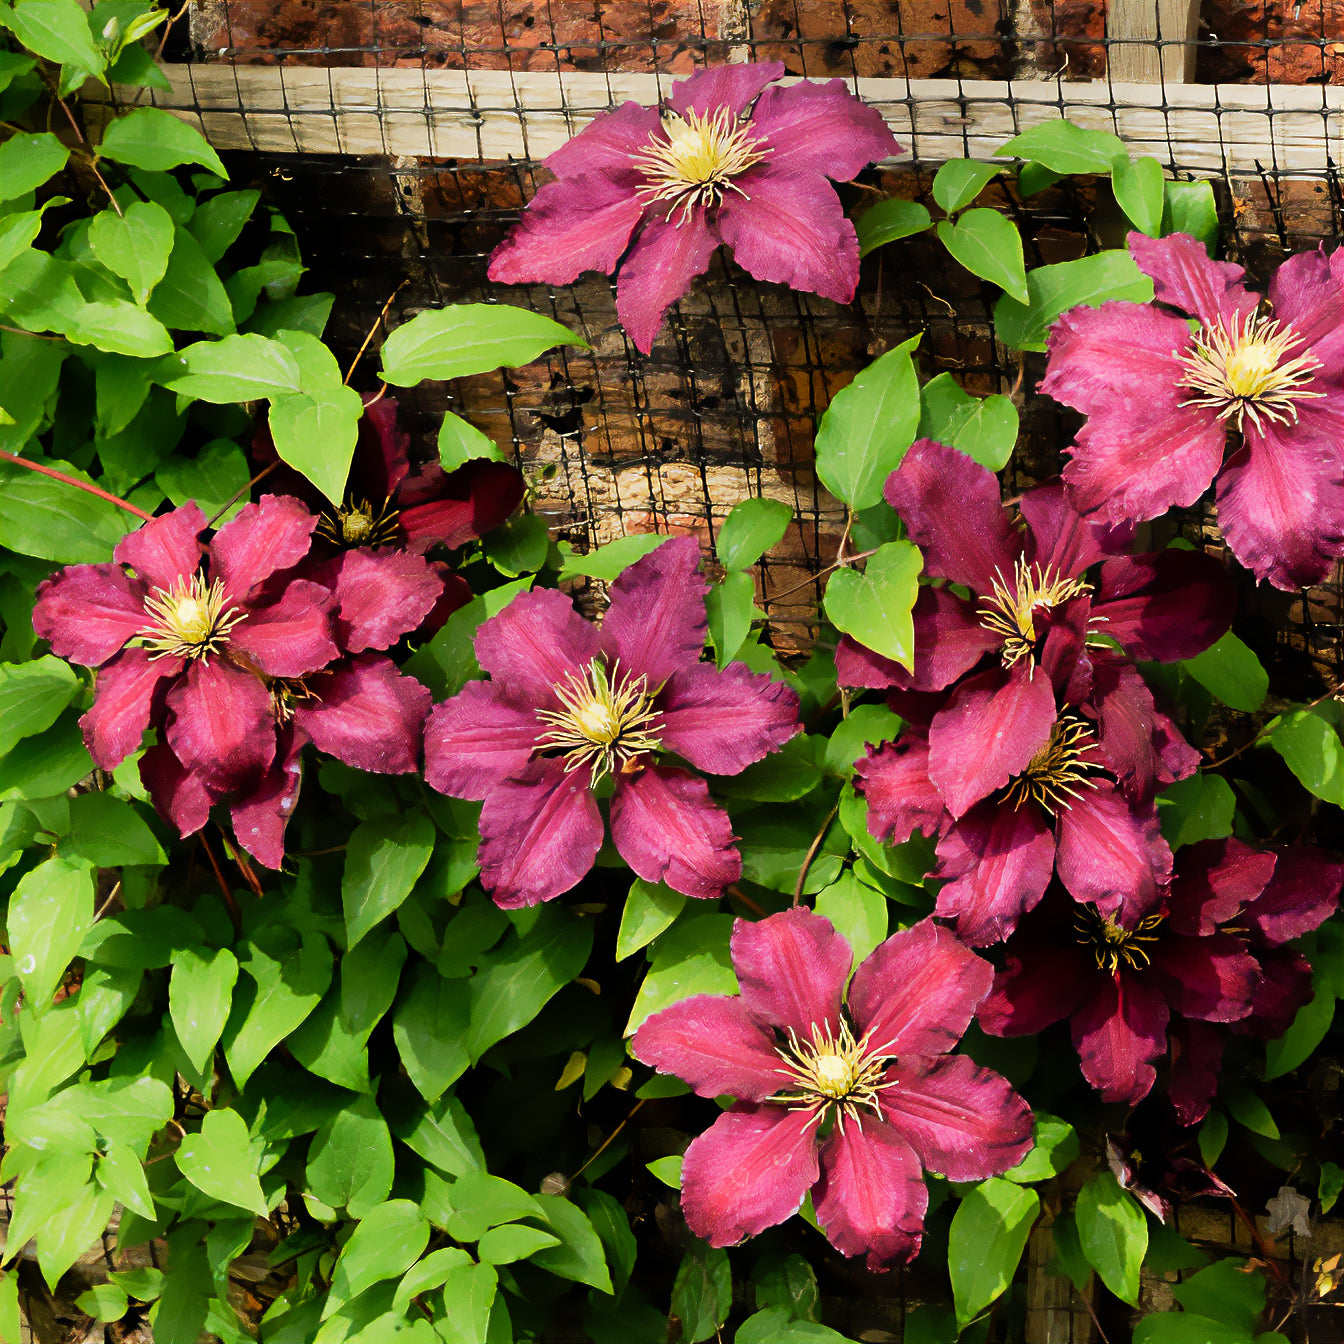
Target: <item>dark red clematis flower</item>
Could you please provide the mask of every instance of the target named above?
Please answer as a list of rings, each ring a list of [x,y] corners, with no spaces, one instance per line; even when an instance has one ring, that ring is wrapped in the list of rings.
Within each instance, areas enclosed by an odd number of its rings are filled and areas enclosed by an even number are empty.
[[[1300,960],[1281,962],[1281,941],[1318,926],[1336,907],[1344,865],[1319,851],[1301,847],[1267,852],[1227,839],[1182,849],[1170,889],[1141,915],[1107,915],[1092,907],[1077,908],[1056,889],[1027,917],[1005,947],[1007,963],[977,1014],[984,1030],[999,1035],[1033,1034],[1067,1017],[1085,1077],[1106,1101],[1136,1104],[1154,1088],[1157,1062],[1172,1048],[1171,1099],[1183,1124],[1206,1114],[1215,1086],[1223,1030],[1273,1015],[1280,1032],[1310,993],[1310,969]]]
[[[737,920],[730,945],[740,996],[692,996],[647,1019],[634,1035],[633,1054],[661,1071],[682,1077],[703,1097],[729,1094],[739,1101],[687,1148],[682,1168],[682,1205],[690,1230],[715,1246],[731,1246],[791,1216],[811,1190],[818,1220],[832,1244],[845,1255],[866,1254],[869,1270],[905,1263],[918,1254],[927,1202],[923,1168],[957,1181],[980,1180],[1012,1168],[1031,1147],[1032,1112],[1005,1079],[960,1055],[949,1055],[991,984],[993,969],[946,930],[926,920],[885,940],[857,967],[845,993],[854,957],[848,943],[825,919],[801,907],[753,923]]]
[[[716,897],[740,876],[741,862],[727,814],[711,800],[705,780],[685,768],[657,763],[670,752],[707,774],[735,775],[799,732],[797,697],[790,688],[735,663],[721,670],[702,662],[707,584],[698,572],[699,550],[693,537],[666,541],[612,584],[610,607],[600,627],[583,620],[565,595],[549,590],[522,594],[476,631],[476,657],[492,680],[469,682],[458,695],[434,708],[425,732],[426,779],[436,790],[460,798],[481,799],[481,881],[503,907],[534,904],[569,890],[592,866],[605,832],[594,789],[611,776],[610,825],[615,847],[638,876],[696,897]]]
[[[1068,310],[1053,326],[1043,392],[1087,415],[1063,475],[1075,504],[1084,514],[1106,522],[1153,519],[1173,507],[1190,507],[1215,480],[1220,526],[1232,553],[1259,578],[1286,590],[1321,582],[1344,547],[1344,255],[1309,251],[1281,264],[1268,290],[1272,318],[1262,311],[1260,296],[1244,288],[1242,267],[1210,260],[1200,242],[1184,234],[1154,240],[1131,232],[1128,246],[1138,265],[1154,281],[1155,305],[1116,301]],[[1230,435],[1234,452],[1223,463]]]

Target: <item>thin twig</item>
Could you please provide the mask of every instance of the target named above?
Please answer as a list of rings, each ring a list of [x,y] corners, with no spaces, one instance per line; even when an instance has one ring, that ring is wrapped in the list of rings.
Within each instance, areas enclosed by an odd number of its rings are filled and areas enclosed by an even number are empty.
[[[168,18],[163,27],[160,40],[154,56],[157,63],[162,60],[162,55],[172,26],[187,12],[194,0],[184,0],[183,4],[179,10]]]
[[[637,1100],[634,1106],[629,1113],[570,1179],[570,1185],[602,1154],[629,1123],[634,1116],[643,1105],[646,1099],[642,1098]]]
[[[759,917],[765,917],[766,911],[761,905],[734,885],[727,888],[726,893],[730,899],[736,900]]]
[[[212,527],[240,498],[249,493],[254,486],[281,465],[281,460],[278,456],[275,461],[271,462],[252,478],[242,487],[207,521],[207,527]]]
[[[241,912],[204,833],[199,836],[200,844],[206,853],[215,874],[227,909],[236,932],[241,934]]]
[[[344,385],[349,385],[352,376],[362,357],[378,330],[397,295],[409,284],[409,278],[402,280],[389,297],[383,306],[355,355],[343,379]]]
[[[112,190],[98,168],[96,158],[89,149],[88,141],[81,127],[68,106],[59,95],[58,87],[44,73],[43,78],[53,95],[54,100],[64,113],[85,152],[84,156],[91,171],[107,195],[111,205],[119,217],[124,217],[124,213]]]
[[[846,556],[828,565],[806,580],[782,591],[770,594],[769,602],[777,603],[780,599],[817,582],[825,575],[834,570],[851,565],[857,561],[868,558],[875,554],[878,548],[869,550]]]
[[[37,339],[52,341],[65,341],[65,337],[61,335],[33,332],[25,329],[4,324],[0,324],[0,331],[18,335],[27,336]]]
[[[1262,726],[1251,739],[1225,756],[1205,763],[1203,768],[1207,770],[1217,768],[1235,759],[1262,741],[1266,726]],[[1292,707],[1296,710],[1308,710],[1338,695],[1339,691],[1338,687],[1326,692],[1307,704]]]
[[[95,913],[94,918],[94,923],[98,922],[106,912],[121,891],[122,884],[119,879],[114,885],[106,898]]]
[[[91,484],[59,471],[0,449],[0,460],[20,466],[47,476],[91,494],[115,505],[147,522],[153,520],[153,516],[122,499]]]
[[[794,890],[792,903],[795,907],[799,905],[808,872],[828,830],[838,813],[839,805],[838,800],[831,810],[822,826],[814,838],[804,858]]]

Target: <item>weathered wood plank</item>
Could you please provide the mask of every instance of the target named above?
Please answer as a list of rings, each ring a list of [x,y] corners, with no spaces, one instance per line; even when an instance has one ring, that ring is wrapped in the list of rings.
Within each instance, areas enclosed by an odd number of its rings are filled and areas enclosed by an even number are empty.
[[[560,145],[598,113],[628,98],[651,104],[670,86],[667,77],[645,74],[169,65],[172,92],[150,94],[152,101],[202,129],[216,147],[288,153],[366,154],[498,160],[540,159]],[[1344,86],[1208,85],[1095,82],[862,79],[850,82],[859,95],[882,111],[899,141],[926,162],[962,156],[992,159],[998,146],[1027,127],[1065,115],[1077,125],[1115,131],[1137,153],[1152,154],[1165,163],[1205,176],[1267,169],[1300,174],[1321,173],[1344,157]],[[112,105],[87,103],[95,123],[114,114]]]
[[[1145,83],[1189,83],[1194,77],[1199,0],[1112,0],[1107,13],[1106,36],[1114,44],[1107,47],[1108,74],[1115,81]]]

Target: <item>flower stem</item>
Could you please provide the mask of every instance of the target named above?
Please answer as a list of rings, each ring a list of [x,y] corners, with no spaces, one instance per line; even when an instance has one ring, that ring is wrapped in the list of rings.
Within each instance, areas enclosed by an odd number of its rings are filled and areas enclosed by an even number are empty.
[[[792,903],[795,907],[799,905],[808,872],[829,828],[838,814],[840,804],[837,800],[812,842],[801,865],[793,896]]]
[[[0,460],[20,466],[47,476],[86,492],[113,504],[147,522],[153,520],[153,515],[98,487],[62,472],[0,449]]]

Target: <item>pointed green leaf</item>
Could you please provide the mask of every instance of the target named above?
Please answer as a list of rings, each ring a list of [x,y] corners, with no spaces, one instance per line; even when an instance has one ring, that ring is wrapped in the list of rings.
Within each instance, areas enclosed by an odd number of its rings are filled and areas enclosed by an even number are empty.
[[[164,110],[151,107],[140,107],[116,119],[106,128],[99,150],[102,157],[150,171],[161,172],[187,164],[198,164],[221,178],[227,179],[228,175],[218,156],[198,130]]]
[[[1075,1216],[1081,1247],[1088,1261],[1113,1293],[1131,1304],[1137,1303],[1140,1271],[1148,1243],[1147,1223],[1142,1209],[1134,1198],[1121,1188],[1111,1172],[1103,1171],[1089,1180],[1078,1196]]]
[[[965,1196],[953,1217],[949,1237],[949,1268],[958,1322],[963,1328],[1003,1293],[1017,1270],[1028,1236],[1039,1211],[1039,1199],[1035,1192],[996,1177],[979,1184]]]
[[[938,236],[952,257],[973,274],[999,286],[1012,298],[1023,304],[1030,302],[1021,238],[1016,225],[998,211],[987,208],[976,208],[965,212],[953,222],[943,221],[937,225]]]
[[[937,204],[951,216],[968,206],[991,180],[1005,168],[1000,164],[976,162],[966,159],[954,159],[946,162],[936,172],[932,185],[932,193]]]
[[[176,1163],[183,1176],[209,1197],[246,1209],[260,1216],[267,1215],[267,1204],[258,1177],[258,1163],[251,1145],[246,1124],[238,1112],[228,1109],[213,1109],[202,1118],[200,1131],[183,1139],[176,1153]]]
[[[200,949],[180,951],[174,958],[169,986],[170,1015],[179,1041],[193,1067],[204,1073],[228,1019],[232,1001],[232,991],[238,975],[238,963],[230,949]]]
[[[344,1303],[351,1300],[373,1284],[402,1275],[419,1257],[428,1243],[431,1226],[411,1200],[399,1199],[380,1204],[367,1211],[342,1249],[334,1270],[331,1287],[322,1314],[324,1320]]]
[[[0,201],[14,200],[27,194],[47,181],[64,167],[69,155],[69,149],[51,132],[41,132],[36,134],[16,133],[0,144]]]
[[[926,207],[918,202],[894,199],[877,202],[856,218],[855,227],[859,242],[861,256],[865,256],[883,245],[924,231],[931,226],[931,218]]]
[[[1138,230],[1152,237],[1160,236],[1165,202],[1163,169],[1157,159],[1144,155],[1132,161],[1126,152],[1116,157],[1112,170],[1112,184],[1117,203]]]
[[[94,919],[94,883],[87,863],[60,857],[49,859],[22,876],[10,899],[7,923],[10,950],[14,968],[23,984],[29,1011],[37,1015],[45,1012],[59,983]]]
[[[400,907],[426,866],[434,848],[435,827],[424,811],[416,810],[404,815],[375,817],[361,823],[349,839],[342,882],[342,895],[349,945],[355,946],[379,921]]]
[[[121,215],[110,209],[102,211],[90,223],[89,242],[99,261],[115,274],[127,280],[137,302],[144,305],[157,283],[164,277],[173,247],[174,225],[166,210],[155,202],[135,201],[125,207]]]
[[[862,574],[851,568],[837,570],[829,578],[824,597],[826,615],[838,629],[880,654],[910,668],[914,657],[912,609],[918,593],[918,578],[923,566],[923,556],[911,542],[888,542],[866,561]]]

